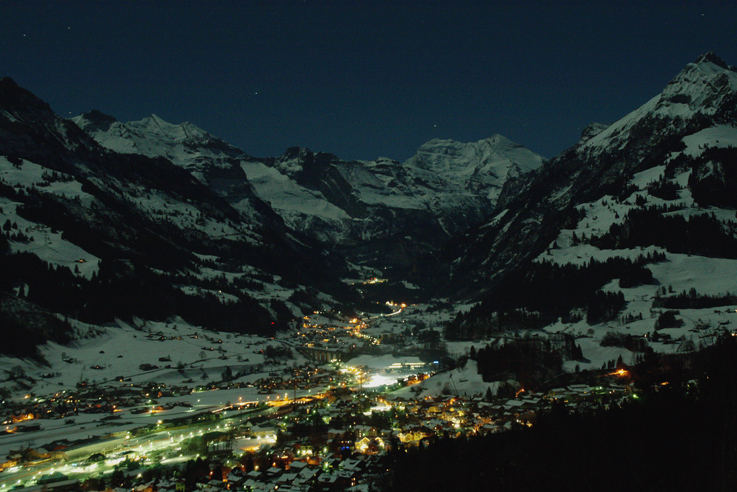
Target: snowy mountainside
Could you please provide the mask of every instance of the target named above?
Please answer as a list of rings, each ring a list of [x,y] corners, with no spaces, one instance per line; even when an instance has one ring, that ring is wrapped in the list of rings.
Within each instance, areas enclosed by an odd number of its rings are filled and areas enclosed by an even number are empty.
[[[322,301],[299,304],[319,293],[321,286],[339,285],[332,275],[340,276],[345,268],[340,258],[331,258],[307,238],[287,228],[266,204],[251,193],[248,210],[238,210],[188,172],[163,157],[116,153],[100,146],[75,124],[54,114],[48,105],[7,78],[0,80],[0,259],[4,272],[0,287],[3,292],[2,315],[4,332],[23,343],[23,331],[13,332],[25,323],[13,312],[35,310],[58,317],[60,323],[50,323],[55,332],[71,329],[66,319],[76,318],[98,324],[137,315],[156,320],[178,315],[204,326],[235,331],[271,331],[307,308],[312,309]],[[13,342],[5,345],[22,350],[29,348]],[[186,139],[198,133],[187,129]]]
[[[197,176],[196,157],[192,152],[188,152],[188,148],[197,143],[205,143],[212,139],[206,132],[187,122],[177,125],[170,124],[154,114],[137,121],[132,121],[124,124],[98,111],[94,110],[88,113],[72,118],[74,122],[94,138],[104,139],[104,146],[119,153],[140,154],[150,157],[164,156],[171,160],[182,161],[186,159],[190,161],[188,166]]]
[[[242,214],[257,222],[279,222],[272,210],[255,195],[248,181],[243,179],[239,160],[246,156],[241,151],[190,123],[186,122],[177,125],[166,122],[156,115],[151,115],[140,120],[124,123],[96,110],[72,118],[73,122],[104,147],[118,153],[143,155],[152,158],[162,157],[191,173],[199,181],[223,197]]]
[[[693,140],[713,136],[711,146],[724,146],[729,137],[721,141],[718,136],[722,132],[728,133],[737,120],[734,108],[737,104],[737,74],[714,55],[707,54],[690,64],[669,83],[663,92],[623,118],[604,129],[597,125],[586,129],[580,142],[537,170],[508,181],[501,193],[492,217],[503,215],[502,220],[491,221],[478,227],[446,253],[454,258],[456,275],[461,279],[469,272],[479,272],[479,278],[498,277],[500,272],[519,265],[537,255],[557,236],[559,229],[568,228],[577,216],[576,205],[592,202],[607,194],[618,195],[627,192],[626,187],[634,174],[674,160],[699,147]],[[727,176],[731,172],[727,165],[703,163],[693,167],[688,189],[696,188],[711,175],[718,195],[726,195],[732,189]],[[708,201],[715,199],[701,195],[700,199]]]
[[[537,171],[510,182],[510,188],[503,190],[492,221],[467,234],[447,255],[452,259],[456,286],[463,285],[469,294],[482,292],[483,303],[448,324],[449,337],[487,336],[508,329],[537,329],[574,335],[584,351],[582,361],[565,363],[598,368],[613,353],[632,363],[649,348],[662,352],[689,350],[712,341],[720,331],[737,331],[737,178],[737,114],[737,72],[710,53],[690,64],[669,83],[661,94],[605,129],[597,125],[586,130],[579,143]]]
[[[138,121],[122,123],[95,111],[73,118],[75,123],[103,146],[117,151],[165,157],[189,171],[239,210],[254,208],[249,203],[251,191],[277,212],[288,226],[337,248],[355,262],[380,266],[391,264],[391,248],[399,239],[410,249],[401,259],[395,255],[400,264],[413,254],[422,255],[435,250],[452,235],[483,220],[494,204],[505,181],[540,166],[542,157],[498,135],[477,142],[463,143],[447,140],[433,140],[421,146],[416,155],[402,163],[385,158],[369,161],[344,161],[329,153],[316,153],[304,148],[290,148],[281,156],[273,158],[255,158],[187,123],[173,125],[153,116]]]
[[[191,324],[238,331],[246,320],[268,332],[271,321],[282,323],[310,306],[316,309],[340,293],[356,303],[356,293],[339,292],[334,284],[349,277],[343,260],[354,268],[388,276],[435,290],[435,294],[475,305],[447,323],[447,341],[465,346],[468,339],[499,339],[504,330],[571,335],[584,350],[579,364],[597,365],[614,354],[636,359],[647,346],[663,351],[687,349],[733,328],[737,289],[732,279],[737,271],[737,150],[737,72],[709,53],[686,66],[659,94],[612,125],[590,124],[577,144],[543,165],[541,157],[499,135],[471,143],[431,139],[404,163],[382,157],[372,161],[345,161],[336,156],[295,147],[274,158],[256,158],[188,123],[173,125],[153,116],[125,124],[95,111],[64,121],[31,95],[5,82],[0,91],[0,212],[5,223],[0,249],[10,255],[5,291],[40,310],[95,323],[132,315],[159,321],[175,313]],[[51,282],[64,287],[64,295],[43,286]],[[59,328],[51,321],[43,328],[52,333]]]

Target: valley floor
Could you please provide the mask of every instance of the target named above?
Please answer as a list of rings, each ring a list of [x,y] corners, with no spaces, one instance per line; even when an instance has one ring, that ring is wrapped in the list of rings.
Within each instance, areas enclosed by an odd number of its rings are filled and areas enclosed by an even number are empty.
[[[348,317],[335,312],[316,312],[297,321],[290,331],[273,338],[206,331],[180,321],[120,323],[114,327],[77,326],[87,336],[70,346],[47,343],[41,351],[50,366],[4,357],[0,363],[5,374],[3,412],[4,435],[0,435],[1,468],[0,489],[52,482],[62,487],[67,483],[109,477],[125,468],[124,479],[139,484],[146,469],[170,468],[202,457],[233,456],[224,461],[234,474],[217,485],[248,482],[255,491],[281,484],[305,491],[318,480],[359,488],[377,480],[376,457],[399,447],[412,447],[445,436],[477,436],[534,424],[538,414],[560,400],[575,408],[610,408],[637,396],[629,371],[598,371],[616,358],[632,364],[637,354],[623,347],[601,345],[602,338],[613,331],[644,336],[656,317],[609,326],[565,325],[559,322],[536,334],[574,333],[585,359],[563,363],[569,374],[541,389],[520,388],[516,381],[484,381],[469,354],[472,348],[509,342],[508,337],[469,342],[445,341],[436,329],[456,313],[442,305],[413,305],[387,300],[385,312]],[[704,345],[737,322],[736,308],[681,311],[686,323],[654,347],[660,352],[683,351],[678,339],[696,332]],[[251,456],[260,463],[261,471],[237,461],[237,456]],[[721,331],[695,326],[695,320],[707,319]],[[296,474],[290,470],[306,467],[315,473]],[[644,291],[631,297],[634,304],[648,294]],[[347,472],[345,460],[360,459]],[[520,340],[532,333],[519,333]]]

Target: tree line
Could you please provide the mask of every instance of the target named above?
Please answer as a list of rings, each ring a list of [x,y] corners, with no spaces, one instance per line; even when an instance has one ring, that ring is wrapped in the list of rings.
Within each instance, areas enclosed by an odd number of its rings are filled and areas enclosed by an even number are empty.
[[[485,296],[483,300],[468,312],[457,315],[445,328],[446,337],[450,339],[469,339],[480,338],[506,330],[540,328],[561,318],[566,322],[574,322],[586,317],[588,323],[594,324],[613,319],[626,304],[622,292],[606,292],[599,290],[612,279],[619,278],[621,287],[657,283],[645,264],[665,259],[661,253],[651,253],[634,259],[622,258],[612,258],[602,261],[593,259],[580,265],[570,263],[562,264],[547,262],[529,262],[527,267],[506,274],[495,288]]]

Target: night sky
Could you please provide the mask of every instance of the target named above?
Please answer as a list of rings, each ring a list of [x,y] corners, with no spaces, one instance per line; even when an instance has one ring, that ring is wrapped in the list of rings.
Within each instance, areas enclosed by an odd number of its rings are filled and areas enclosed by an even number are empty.
[[[279,155],[289,146],[299,145],[349,158],[372,159],[382,155],[405,160],[423,142],[436,137],[470,141],[500,133],[550,158],[576,141],[582,128],[591,121],[612,122],[656,94],[684,65],[710,49],[732,64],[737,64],[737,2],[632,1],[542,2],[372,2],[359,0],[280,2],[54,1],[0,0],[0,75],[8,75],[46,101],[60,114],[68,117],[95,108],[125,121],[155,113],[171,122],[190,121],[256,156]]]

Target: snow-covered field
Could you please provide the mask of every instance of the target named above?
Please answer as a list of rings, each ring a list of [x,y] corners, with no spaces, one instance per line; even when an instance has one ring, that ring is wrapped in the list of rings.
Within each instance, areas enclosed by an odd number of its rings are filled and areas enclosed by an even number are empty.
[[[17,366],[28,376],[36,380],[33,389],[34,394],[48,394],[64,388],[72,388],[81,381],[117,385],[117,377],[130,378],[132,383],[161,382],[172,385],[191,379],[205,385],[210,379],[218,380],[226,367],[230,367],[235,374],[240,370],[253,370],[259,368],[263,371],[283,370],[286,366],[276,361],[267,361],[261,352],[268,344],[279,345],[278,341],[258,336],[208,331],[187,324],[181,321],[169,323],[142,321],[135,327],[121,321],[115,326],[97,328],[99,334],[83,338],[67,347],[51,342],[42,345],[39,350],[51,367],[40,366],[32,361],[0,356],[0,370],[6,371]],[[303,357],[295,352],[294,358],[289,360],[289,366],[305,362]],[[139,369],[142,364],[159,366],[155,369]]]

